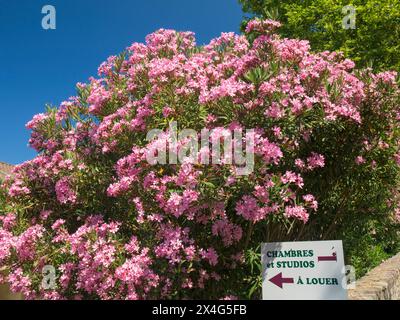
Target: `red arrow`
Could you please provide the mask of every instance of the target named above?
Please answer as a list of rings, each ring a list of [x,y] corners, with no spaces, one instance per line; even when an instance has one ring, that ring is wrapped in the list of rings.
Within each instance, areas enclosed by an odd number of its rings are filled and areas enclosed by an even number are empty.
[[[337,259],[336,252],[335,252],[330,256],[318,256],[318,261],[337,261]]]
[[[282,273],[282,272],[269,279],[269,281],[276,285],[277,286],[281,288],[283,287],[283,283],[294,283],[294,279],[292,278],[283,278]]]

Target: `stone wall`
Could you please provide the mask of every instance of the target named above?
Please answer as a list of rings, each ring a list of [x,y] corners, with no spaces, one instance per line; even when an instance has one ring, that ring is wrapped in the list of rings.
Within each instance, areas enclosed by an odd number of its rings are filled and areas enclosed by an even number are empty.
[[[0,179],[4,178],[6,175],[10,174],[13,167],[12,165],[2,162],[0,162]]]
[[[0,300],[22,300],[22,296],[21,294],[17,294],[11,293],[7,285],[0,285]]]
[[[349,290],[349,299],[354,300],[400,300],[400,252],[398,254],[382,263],[377,267],[373,269],[366,275],[357,281],[355,289]]]

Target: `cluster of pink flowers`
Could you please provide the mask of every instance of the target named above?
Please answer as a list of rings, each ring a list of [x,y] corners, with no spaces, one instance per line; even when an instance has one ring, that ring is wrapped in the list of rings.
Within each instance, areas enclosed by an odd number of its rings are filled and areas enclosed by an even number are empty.
[[[246,32],[249,33],[253,31],[255,31],[263,33],[266,31],[271,31],[276,29],[280,27],[281,23],[277,21],[268,19],[266,20],[262,20],[254,19],[250,21],[249,21],[246,26]]]
[[[371,99],[384,101],[382,87],[399,92],[392,73],[372,75],[370,83],[352,73],[353,63],[334,53],[310,53],[307,41],[280,38],[272,33],[281,23],[270,20],[253,20],[248,23],[245,35],[225,33],[201,48],[196,47],[193,33],[162,29],[148,36],[145,44],[135,43],[128,48],[125,55],[111,57],[99,67],[99,79],[91,78],[89,84],[78,84],[78,95],[61,104],[59,109],[35,116],[26,126],[32,131],[30,145],[40,152],[37,157],[16,167],[12,176],[3,181],[5,211],[0,213],[0,270],[6,270],[6,279],[14,291],[22,292],[27,298],[61,299],[232,298],[238,285],[230,280],[233,273],[245,272],[244,249],[257,247],[266,230],[284,228],[287,220],[293,223],[293,229],[302,228],[318,209],[318,199],[308,190],[308,182],[328,165],[330,157],[324,153],[323,143],[312,143],[325,128],[337,124],[358,127],[362,124],[362,105]],[[203,164],[186,161],[176,164],[150,163],[145,155],[170,142],[167,134],[170,121],[176,121],[180,127],[193,129],[200,133],[203,128],[215,129],[213,135],[223,135],[234,128],[254,129],[254,171],[246,176],[236,175],[237,169],[226,157],[218,164]],[[55,288],[48,290],[42,288],[40,274],[44,265],[53,265],[57,271]],[[155,128],[164,132],[150,142],[146,138],[147,132]],[[200,148],[194,159],[215,156],[206,148]],[[185,149],[185,142],[179,142],[175,153]],[[398,149],[391,157],[400,163]],[[257,37],[250,41],[249,32]]]
[[[30,192],[29,188],[25,186],[22,180],[16,180],[9,189],[8,194],[13,197],[17,196],[26,195],[30,193]]]
[[[71,188],[71,183],[69,178],[67,177],[62,177],[55,185],[55,190],[57,197],[57,199],[61,204],[72,203],[72,204],[76,202],[76,194]]]
[[[308,221],[309,216],[305,208],[301,206],[295,206],[293,207],[286,207],[285,210],[285,215],[290,218],[290,217],[294,217],[303,221],[306,222]]]
[[[219,235],[222,239],[223,242],[225,246],[229,246],[236,242],[240,241],[242,237],[243,232],[241,227],[230,222],[226,219],[220,219],[222,220],[218,220],[213,224],[212,229],[212,234],[216,236]]]

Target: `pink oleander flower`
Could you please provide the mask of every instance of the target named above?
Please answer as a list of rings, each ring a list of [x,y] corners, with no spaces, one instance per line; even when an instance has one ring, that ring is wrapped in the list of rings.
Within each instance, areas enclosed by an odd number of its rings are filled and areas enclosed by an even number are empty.
[[[322,167],[321,168],[325,166],[325,160],[324,156],[313,152],[310,157],[307,158],[308,169],[312,170],[318,167]]]
[[[238,297],[237,297],[233,295],[230,295],[226,296],[220,299],[221,300],[238,300]]]
[[[365,158],[361,156],[357,156],[355,160],[355,163],[358,165],[364,164],[366,162]]]
[[[173,111],[173,109],[171,107],[167,106],[165,106],[162,111],[163,116],[167,118]]]
[[[296,159],[295,162],[296,167],[300,169],[304,169],[306,166],[304,161],[300,159]]]
[[[8,281],[10,284],[10,288],[12,292],[17,293],[23,293],[25,297],[29,299],[34,297],[34,293],[33,292],[30,288],[31,284],[31,282],[30,278],[26,275],[24,275],[22,268],[16,268],[8,277]]]
[[[36,252],[36,246],[39,239],[43,237],[44,230],[43,226],[39,225],[35,225],[30,227],[15,239],[15,248],[20,260],[22,261],[31,260],[35,258]]]
[[[9,213],[3,216],[0,216],[0,222],[2,222],[3,228],[6,230],[11,230],[16,224],[16,219],[17,217],[15,213]]]
[[[12,233],[2,228],[0,228],[0,264],[1,262],[9,257],[11,253],[11,249],[14,247],[15,243],[15,239]]]
[[[241,227],[229,222],[228,220],[218,220],[213,224],[212,229],[212,234],[217,236],[218,235],[221,237],[223,242],[225,246],[229,246],[238,241],[242,238],[242,231]]]
[[[305,208],[301,206],[290,206],[285,208],[285,216],[289,218],[291,218],[293,217],[302,221],[305,223],[308,221],[309,215]]]
[[[281,181],[285,184],[293,183],[297,185],[301,189],[304,185],[303,179],[300,175],[295,173],[291,171],[287,171],[281,178]]]
[[[314,196],[310,194],[307,194],[302,197],[305,202],[309,205],[309,207],[316,211],[317,211],[318,207],[318,202],[316,201]]]
[[[200,254],[202,257],[204,259],[208,261],[210,265],[215,266],[218,262],[218,255],[215,250],[214,248],[209,248],[206,250],[202,250],[200,253]]]
[[[400,165],[400,152],[394,155],[395,162],[396,162],[399,167]]]
[[[396,208],[394,212],[394,215],[397,222],[400,223],[400,208]]]
[[[12,197],[16,197],[30,194],[31,191],[30,190],[27,186],[25,186],[23,181],[19,180],[16,180],[11,186],[8,191],[8,194]]]
[[[246,33],[249,33],[253,31],[263,32],[275,30],[281,26],[280,22],[269,19],[264,20],[260,20],[254,19],[255,20],[250,20],[247,24],[245,29]]]
[[[61,219],[60,219],[59,219],[50,227],[54,230],[58,230],[63,224],[64,226],[65,220]]]
[[[52,214],[52,210],[43,210],[40,212],[40,216],[39,216],[41,220],[47,220],[50,215]]]
[[[35,115],[32,120],[27,123],[26,126],[27,129],[34,129],[41,124],[45,120],[49,117],[47,116],[49,115],[41,113],[36,115]]]
[[[65,204],[69,203],[73,204],[76,203],[77,197],[76,193],[75,192],[71,187],[72,183],[70,178],[68,177],[64,177],[57,181],[57,182],[55,186],[55,190],[57,195],[57,199],[61,204]]]
[[[236,206],[236,210],[237,214],[242,216],[245,219],[254,222],[254,223],[259,221],[265,218],[268,213],[268,209],[259,207],[255,198],[251,196],[245,195],[242,199],[241,201],[237,202]]]

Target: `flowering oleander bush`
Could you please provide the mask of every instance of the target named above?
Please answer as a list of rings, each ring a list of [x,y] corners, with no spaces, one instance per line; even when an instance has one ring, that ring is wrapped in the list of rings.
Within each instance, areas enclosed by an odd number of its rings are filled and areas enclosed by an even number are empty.
[[[279,38],[274,32],[279,22],[255,20],[248,24],[245,36],[226,33],[199,48],[192,33],[162,29],[148,36],[145,44],[135,43],[121,55],[111,57],[99,67],[99,77],[77,86],[77,96],[34,117],[26,126],[33,132],[29,144],[38,151],[38,156],[16,167],[13,175],[5,180],[0,191],[0,267],[2,280],[29,299],[77,299],[238,298],[257,297],[260,278],[258,255],[259,243],[268,241],[330,238],[349,230],[340,226],[364,227],[378,222],[390,229],[378,230],[379,235],[388,234],[399,218],[398,191],[395,187],[399,177],[399,89],[394,72],[373,74],[371,70],[353,71],[354,63],[335,53],[310,53],[307,41]],[[225,129],[254,129],[254,169],[249,175],[237,175],[237,166],[224,158],[217,164],[200,164],[198,157],[211,157],[208,148],[199,149],[195,156],[177,164],[148,163],[146,155],[167,141],[172,120],[181,128],[190,128],[199,131],[210,127],[223,143]],[[53,285],[47,286],[42,270],[47,265],[55,266],[56,276]],[[148,131],[157,128],[164,132],[149,142],[146,138]],[[185,149],[185,141],[181,141],[174,153]]]

